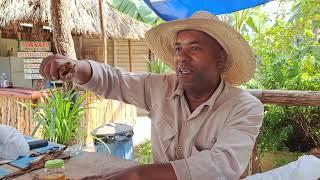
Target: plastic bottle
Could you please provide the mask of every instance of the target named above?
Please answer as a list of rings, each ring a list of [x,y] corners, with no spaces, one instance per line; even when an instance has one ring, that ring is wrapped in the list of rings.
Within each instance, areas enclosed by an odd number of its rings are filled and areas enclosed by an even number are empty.
[[[6,88],[12,87],[12,85],[10,81],[8,79],[6,74],[4,73],[2,73],[1,78],[1,87]]]
[[[45,166],[45,180],[65,180],[65,174],[64,161],[61,159],[56,159],[52,160],[46,161]]]
[[[5,81],[9,80],[7,79],[7,75],[4,73],[2,73],[1,78],[0,86],[3,87],[5,87]]]

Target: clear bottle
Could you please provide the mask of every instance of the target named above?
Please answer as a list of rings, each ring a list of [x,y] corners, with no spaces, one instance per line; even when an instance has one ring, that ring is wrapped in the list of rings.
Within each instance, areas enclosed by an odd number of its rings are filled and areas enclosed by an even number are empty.
[[[11,83],[8,79],[6,74],[4,72],[1,76],[1,87],[6,88],[12,87],[12,84]]]
[[[5,83],[8,79],[6,74],[4,73],[2,73],[1,78],[0,87],[5,87]]]
[[[52,160],[46,161],[45,166],[45,180],[65,180],[65,174],[64,161],[61,159],[56,159]]]

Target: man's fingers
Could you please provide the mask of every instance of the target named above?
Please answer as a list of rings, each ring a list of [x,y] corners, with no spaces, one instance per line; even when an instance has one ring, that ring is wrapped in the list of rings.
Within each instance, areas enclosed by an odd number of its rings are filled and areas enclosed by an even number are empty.
[[[49,80],[53,80],[51,74],[50,70],[51,72],[51,62],[49,62],[47,63],[46,64],[44,68],[44,72],[45,78]]]
[[[55,61],[53,61],[50,66],[50,73],[52,80],[58,80],[60,79],[59,70],[58,63]]]
[[[74,66],[72,66],[71,59],[69,59],[65,56],[60,55],[58,54],[54,54],[43,59],[43,60],[40,66],[40,73],[45,79],[52,80],[58,80],[71,81],[74,75],[75,69],[74,71]]]
[[[45,74],[44,69],[47,63],[49,62],[50,56],[49,56],[45,58],[44,58],[40,66],[40,74],[45,78],[46,78]]]

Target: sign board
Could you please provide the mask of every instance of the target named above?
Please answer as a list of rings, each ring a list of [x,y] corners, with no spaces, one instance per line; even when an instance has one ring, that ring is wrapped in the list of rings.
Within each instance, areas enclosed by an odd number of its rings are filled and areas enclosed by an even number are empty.
[[[24,73],[39,73],[39,69],[24,69]]]
[[[24,78],[27,79],[42,79],[44,78],[40,75],[42,74],[24,74]]]
[[[39,69],[41,64],[24,64],[24,68],[27,69],[29,68],[34,69]]]
[[[25,58],[23,57],[28,58],[43,58],[53,54],[52,52],[18,52],[18,57]]]
[[[20,47],[20,51],[51,51],[51,42],[49,41],[20,41],[19,46]]]
[[[18,52],[18,57],[23,58],[25,58],[23,62],[24,62],[24,79],[43,79],[43,78],[39,73],[39,69],[43,60],[43,58],[53,54],[52,52],[40,52],[38,51],[45,50],[49,50],[44,48],[47,46],[45,43],[39,43],[37,44],[36,42],[32,41],[32,43],[25,43],[28,41],[21,41],[21,47],[25,48],[25,49],[19,49],[22,50],[37,50],[37,52]],[[40,48],[39,47],[43,49],[37,49],[35,48]],[[26,45],[29,49],[26,49]]]
[[[41,64],[43,60],[44,59],[24,59],[24,63],[37,63]]]

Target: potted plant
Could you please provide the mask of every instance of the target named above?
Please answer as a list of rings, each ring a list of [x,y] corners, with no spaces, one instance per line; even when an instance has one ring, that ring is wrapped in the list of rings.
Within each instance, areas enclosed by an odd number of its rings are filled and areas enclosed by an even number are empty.
[[[35,128],[32,133],[33,137],[39,130],[43,138],[55,143],[67,145],[69,146],[71,151],[79,150],[81,146],[83,138],[83,132],[81,128],[81,121],[83,117],[85,110],[84,102],[88,96],[88,92],[77,91],[73,89],[58,88],[54,88],[49,90],[49,92],[44,92],[44,96],[40,100],[40,102],[33,104],[34,103],[27,104],[19,103],[22,105],[32,110],[34,119],[36,120],[37,124]]]

